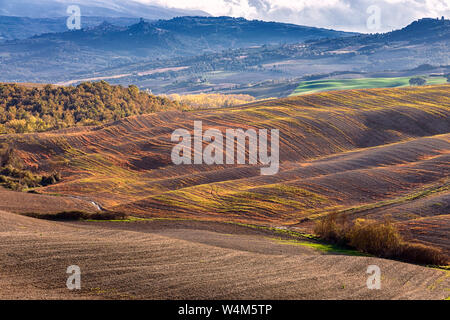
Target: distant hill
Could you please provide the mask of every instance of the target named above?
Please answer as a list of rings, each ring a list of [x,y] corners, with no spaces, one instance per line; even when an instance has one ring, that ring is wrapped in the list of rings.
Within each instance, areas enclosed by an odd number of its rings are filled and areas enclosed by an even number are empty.
[[[68,31],[66,24],[67,20],[67,17],[48,18],[34,18],[10,16],[0,16],[0,41],[20,39],[25,39],[30,37],[47,33],[56,33]],[[85,16],[82,20],[82,26],[86,28],[97,26],[104,22],[108,22],[117,26],[128,26],[139,22],[139,18],[125,18],[103,17]]]
[[[450,20],[444,19],[423,18],[413,22],[409,25],[401,29],[382,34],[361,34],[354,37],[343,38],[338,40],[333,39],[322,41],[318,41],[317,45],[327,46],[336,48],[354,45],[360,46],[365,45],[371,45],[373,46],[363,47],[359,50],[373,50],[379,47],[376,46],[388,45],[393,42],[406,42],[412,44],[421,44],[425,43],[430,44],[440,41],[449,43],[450,39]]]
[[[168,20],[160,20],[153,22],[144,20],[126,27],[114,25],[107,21],[95,27],[89,27],[79,30],[45,34],[22,40],[7,41],[0,44],[0,63],[6,66],[1,76],[0,81],[17,82],[57,82],[67,79],[68,75],[77,79],[79,74],[93,74],[97,71],[105,70],[137,62],[186,56],[193,56],[204,53],[215,53],[224,50],[256,46],[288,44],[333,37],[351,36],[355,34],[331,30],[271,22],[253,21],[224,17],[184,17]]]
[[[379,72],[411,69],[423,64],[450,65],[450,21],[443,19],[421,19],[402,29],[383,34],[357,34],[286,24],[222,17],[180,17],[168,20],[148,21],[144,20],[129,26],[118,26],[107,22],[95,27],[89,27],[82,30],[46,34],[23,40],[10,41],[0,44],[0,62],[4,68],[0,76],[1,81],[16,82],[79,83],[78,79],[107,79],[117,84],[133,84],[159,92],[194,92],[191,87],[197,78],[201,82],[198,91],[204,90],[206,81],[205,74],[215,79],[223,73],[239,73],[230,78],[219,79],[226,85],[244,84],[271,79],[296,78],[317,72],[328,73],[339,71],[366,72]]]
[[[255,20],[251,21],[242,18],[220,17],[179,17],[168,20],[160,20],[152,22],[141,19],[138,23],[125,27],[114,25],[106,21],[95,27],[88,27],[81,30],[45,34],[35,37],[31,40],[17,42],[18,45],[30,45],[30,51],[35,46],[42,47],[55,45],[55,43],[82,47],[93,50],[99,50],[126,51],[129,56],[142,54],[151,55],[158,55],[162,51],[173,56],[178,55],[195,54],[206,51],[217,51],[226,49],[275,44],[295,43],[326,38],[337,38],[356,35],[352,33],[280,23],[259,21]]]
[[[327,29],[274,22],[268,22],[256,20],[247,20],[243,18],[233,18],[225,17],[179,17],[169,20],[162,20],[152,23],[153,27],[171,32],[179,37],[185,37],[199,39],[206,41],[206,45],[212,49],[219,47],[225,48],[230,47],[246,47],[265,44],[277,44],[302,42],[313,39],[333,38],[337,38],[355,35],[356,33],[338,31]]]
[[[414,22],[402,29],[394,31],[387,33],[384,37],[385,40],[394,41],[410,40],[413,41],[423,40],[432,41],[449,40],[450,34],[450,20],[442,18],[440,19],[427,18],[423,18]]]

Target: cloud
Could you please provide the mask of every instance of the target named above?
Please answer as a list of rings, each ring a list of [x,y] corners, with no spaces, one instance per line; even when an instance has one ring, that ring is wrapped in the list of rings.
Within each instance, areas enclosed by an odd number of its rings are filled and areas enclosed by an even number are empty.
[[[380,25],[376,32],[383,32],[404,27],[413,21],[423,17],[431,17],[450,16],[450,0],[319,0],[197,0],[137,0],[140,2],[174,8],[203,10],[215,16],[227,15],[228,16],[275,21],[351,31],[368,32],[375,31],[367,28],[367,21],[371,14],[367,13],[367,9],[374,4],[380,11]]]

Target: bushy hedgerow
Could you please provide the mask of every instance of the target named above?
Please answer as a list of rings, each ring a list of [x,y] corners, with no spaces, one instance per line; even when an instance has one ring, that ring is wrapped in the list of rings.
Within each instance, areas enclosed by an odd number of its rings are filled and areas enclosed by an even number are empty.
[[[104,211],[95,213],[91,213],[80,211],[63,211],[65,212],[42,214],[44,213],[25,213],[24,215],[35,218],[57,221],[66,221],[89,220],[123,220],[127,218],[126,214],[120,212]]]
[[[447,258],[440,249],[417,243],[408,243],[403,240],[399,232],[393,223],[388,218],[381,222],[377,221],[358,219],[353,223],[348,223],[345,218],[340,217],[336,214],[331,214],[316,223],[314,231],[318,235],[324,240],[354,248],[362,252],[385,258],[390,258],[412,263],[436,265],[445,265],[449,262]]]

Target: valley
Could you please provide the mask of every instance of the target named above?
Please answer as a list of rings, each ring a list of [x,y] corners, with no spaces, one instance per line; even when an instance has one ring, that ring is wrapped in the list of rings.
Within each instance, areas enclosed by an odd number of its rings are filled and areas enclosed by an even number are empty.
[[[77,0],[69,5],[79,6],[81,28],[68,28],[68,0],[0,2],[0,300],[445,300],[450,299],[450,23],[445,10],[432,9],[432,18],[413,10],[419,3],[407,0],[412,7],[395,17],[375,5],[365,9],[344,0],[324,5],[309,1],[301,2],[302,9],[281,1],[218,1],[217,6],[208,1],[194,6],[154,2],[107,0]],[[72,288],[69,280],[80,270],[82,282]],[[305,14],[315,17],[314,26],[294,24],[307,21]],[[378,8],[383,27],[371,28],[370,22],[376,23]],[[386,7],[398,9],[399,4],[387,0]]]
[[[0,44],[0,61],[4,68],[0,80],[6,82],[39,82],[65,84],[77,84],[85,80],[105,79],[114,84],[126,85],[133,83],[143,90],[149,90],[155,94],[184,94],[205,93],[250,94],[256,98],[283,97],[289,96],[300,83],[318,79],[335,80],[359,78],[393,78],[411,76],[448,75],[450,62],[448,55],[450,27],[449,20],[423,19],[414,22],[402,29],[384,34],[363,34],[345,33],[301,26],[226,18],[185,17],[154,22],[143,20],[127,27],[119,26],[106,22],[94,27],[72,32],[64,32],[40,35],[29,39],[11,41]],[[254,36],[256,31],[266,34],[264,38]],[[367,85],[359,88],[370,88],[374,85]],[[433,42],[433,50],[428,48]],[[425,69],[417,68],[428,65]],[[427,34],[436,35],[430,38]]]

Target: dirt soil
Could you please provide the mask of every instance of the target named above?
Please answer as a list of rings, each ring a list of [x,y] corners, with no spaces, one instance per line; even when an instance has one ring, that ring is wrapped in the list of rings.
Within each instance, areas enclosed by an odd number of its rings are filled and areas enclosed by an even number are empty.
[[[265,230],[258,230],[224,223],[185,221],[177,220],[137,222],[73,222],[69,223],[44,221],[0,211],[0,299],[7,299],[443,299],[448,296],[449,272],[393,261],[369,257],[326,254],[306,246],[295,244]],[[71,265],[79,265],[82,275],[82,290],[70,292],[66,287],[66,268]],[[382,290],[369,290],[366,285],[368,266],[374,264],[381,268]]]

